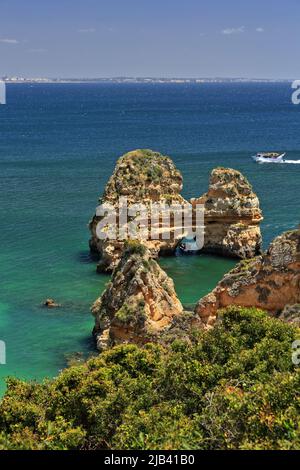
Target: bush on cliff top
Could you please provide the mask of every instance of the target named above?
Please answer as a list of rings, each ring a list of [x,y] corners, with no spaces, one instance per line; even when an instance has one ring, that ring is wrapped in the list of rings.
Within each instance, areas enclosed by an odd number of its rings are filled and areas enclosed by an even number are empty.
[[[189,343],[176,339],[170,347],[149,344],[142,348],[135,345],[118,346],[83,364],[66,369],[54,380],[39,384],[27,383],[14,379],[9,380],[7,392],[0,406],[0,449],[71,449],[75,448],[104,449],[300,449],[300,429],[299,410],[300,370],[293,365],[291,357],[291,345],[299,330],[278,320],[269,318],[262,311],[233,307],[222,313],[223,321],[210,332],[196,332]]]
[[[134,254],[141,255],[139,256],[144,256],[146,253],[147,249],[139,240],[131,239],[130,240],[126,240],[124,244],[125,254],[127,256]]]

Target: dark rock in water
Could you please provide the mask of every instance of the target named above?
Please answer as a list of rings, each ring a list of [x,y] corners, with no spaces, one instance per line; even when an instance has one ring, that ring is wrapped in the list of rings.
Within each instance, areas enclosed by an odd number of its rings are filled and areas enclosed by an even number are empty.
[[[83,364],[85,362],[85,358],[83,353],[79,351],[77,352],[69,353],[65,354],[65,358],[67,363],[67,366],[70,367]]]
[[[61,307],[61,305],[55,302],[56,301],[50,298],[49,298],[44,301],[43,306],[47,308],[57,308]]]

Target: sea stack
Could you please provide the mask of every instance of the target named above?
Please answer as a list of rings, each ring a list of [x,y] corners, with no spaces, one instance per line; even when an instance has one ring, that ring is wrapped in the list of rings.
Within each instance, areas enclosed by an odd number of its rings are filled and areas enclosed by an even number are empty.
[[[111,281],[102,295],[92,306],[92,312],[95,317],[94,335],[96,339],[98,349],[102,351],[115,344],[132,342],[142,344],[152,341],[169,326],[174,318],[182,314],[183,308],[176,294],[173,282],[152,257],[150,251],[144,246],[135,241],[128,241],[125,246],[122,257],[113,273]]]
[[[142,150],[138,149],[130,152],[121,157],[117,162],[114,172],[107,184],[102,197],[99,201],[102,204],[109,204],[114,207],[118,211],[120,198],[127,198],[128,207],[134,207],[134,205],[143,203],[149,211],[152,203],[176,203],[183,204],[188,202],[180,195],[183,185],[183,180],[181,174],[171,159],[151,150]],[[100,255],[100,262],[98,266],[98,272],[112,272],[120,260],[124,246],[124,240],[117,237],[113,240],[105,240],[99,239],[96,229],[101,217],[95,215],[89,225],[91,233],[90,245],[90,249]],[[150,251],[153,257],[165,254],[173,254],[180,239],[172,236],[168,239],[161,238],[152,241],[149,235],[140,240]]]
[[[273,240],[269,248],[263,255],[252,259],[242,261],[222,279],[213,291],[198,302],[195,311],[196,316],[195,321],[199,321],[202,326],[207,327],[213,326],[217,318],[217,313],[219,309],[232,305],[261,308],[273,315],[278,316],[285,321],[297,321],[297,312],[299,312],[300,294],[300,233],[298,229],[284,233]],[[286,306],[295,306],[292,309]]]
[[[199,204],[203,204],[205,208],[205,225],[204,246],[202,252],[204,252],[243,259],[251,258],[261,253],[262,241],[260,229],[260,223],[263,219],[258,199],[246,177],[236,170],[227,168],[215,168],[211,174],[208,192],[199,198],[191,200],[193,205]]]

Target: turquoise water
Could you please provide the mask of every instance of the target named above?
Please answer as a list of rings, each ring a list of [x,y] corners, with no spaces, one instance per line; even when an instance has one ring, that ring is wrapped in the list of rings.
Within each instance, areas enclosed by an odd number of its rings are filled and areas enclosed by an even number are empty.
[[[90,305],[101,292],[109,278],[95,274],[95,264],[88,252],[88,221],[118,156],[133,148],[152,148],[171,155],[184,176],[184,195],[188,197],[200,195],[207,190],[209,171],[219,165],[240,169],[249,178],[260,198],[265,217],[262,227],[265,245],[276,235],[297,225],[299,218],[300,165],[255,165],[248,156],[259,150],[277,149],[289,151],[289,159],[300,159],[300,107],[290,104],[290,84],[278,84],[144,85],[87,85],[12,85],[8,87],[8,105],[0,107],[0,247],[0,339],[7,343],[7,365],[0,365],[0,390],[4,391],[4,378],[8,375],[39,379],[54,375],[65,366],[69,354],[79,351],[86,355],[95,351],[91,336],[93,321],[89,311]],[[190,306],[211,289],[234,262],[230,260],[206,256],[162,259],[161,264],[174,279],[178,294],[185,305]],[[45,310],[39,305],[46,297],[53,297],[63,305],[59,310]]]

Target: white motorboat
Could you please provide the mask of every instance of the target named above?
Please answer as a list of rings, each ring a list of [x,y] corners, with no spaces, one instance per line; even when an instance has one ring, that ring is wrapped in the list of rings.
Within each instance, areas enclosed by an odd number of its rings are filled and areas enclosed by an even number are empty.
[[[258,153],[252,157],[256,162],[261,163],[282,163],[284,162],[284,158],[286,154],[287,153],[267,152],[260,152]]]

